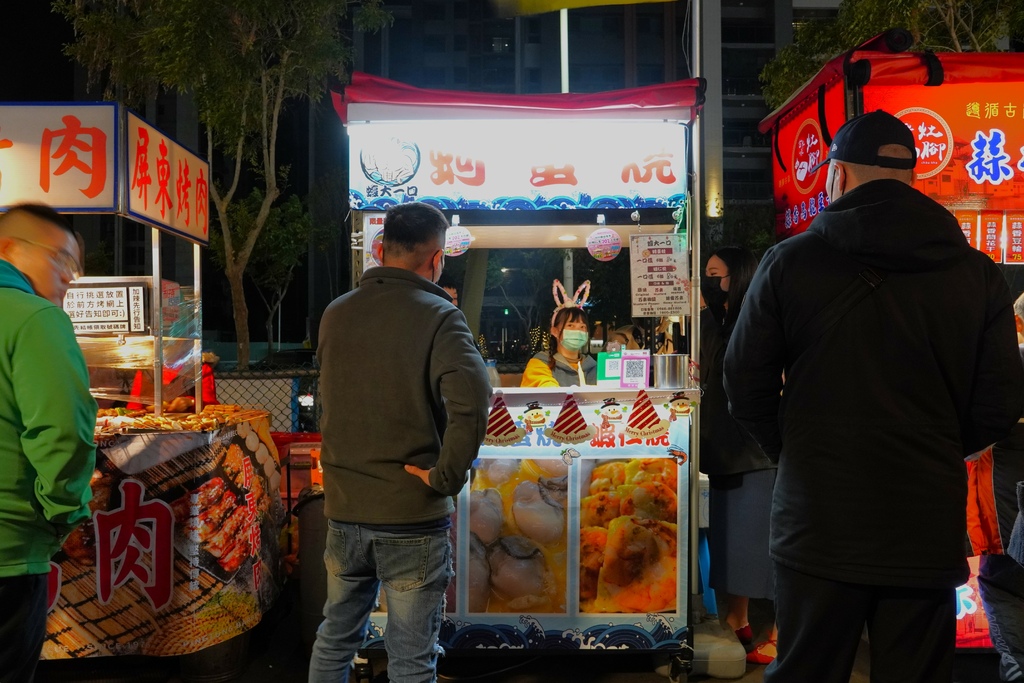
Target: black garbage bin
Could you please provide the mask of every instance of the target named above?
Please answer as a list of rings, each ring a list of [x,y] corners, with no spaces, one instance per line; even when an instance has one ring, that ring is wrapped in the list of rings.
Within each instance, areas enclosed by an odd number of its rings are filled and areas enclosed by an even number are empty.
[[[316,635],[316,631],[323,619],[323,608],[327,598],[326,570],[323,558],[326,544],[327,522],[324,512],[324,496],[322,487],[315,484],[302,490],[293,512],[298,517],[299,537],[298,559],[299,563],[300,624],[301,639],[307,656],[311,654]]]

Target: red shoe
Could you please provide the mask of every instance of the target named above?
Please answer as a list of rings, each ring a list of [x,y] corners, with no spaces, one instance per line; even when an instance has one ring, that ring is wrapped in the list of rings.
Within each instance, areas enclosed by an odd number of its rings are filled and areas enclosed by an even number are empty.
[[[753,635],[751,627],[749,623],[734,631],[734,632],[740,643],[748,650],[752,644]]]
[[[777,648],[776,640],[770,639],[758,645],[750,652],[746,656],[746,661],[758,665],[766,665],[771,663],[776,658]]]

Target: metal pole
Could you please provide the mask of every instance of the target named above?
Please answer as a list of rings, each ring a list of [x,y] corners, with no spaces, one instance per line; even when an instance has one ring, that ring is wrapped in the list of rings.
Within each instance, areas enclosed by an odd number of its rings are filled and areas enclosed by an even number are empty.
[[[699,295],[701,262],[700,253],[700,222],[702,205],[701,120],[696,115],[691,125],[690,155],[693,171],[688,204],[688,240],[691,250],[690,347],[691,360],[699,369],[700,355]],[[696,569],[699,565],[699,530],[697,509],[700,493],[699,465],[700,437],[700,401],[691,416],[691,436],[689,466],[689,556],[690,596],[697,596],[700,592],[699,576]],[[701,77],[703,73],[702,44],[702,0],[693,0],[691,5],[693,13],[692,20],[691,48],[694,77]]]
[[[161,232],[154,226],[151,230],[152,248],[152,277],[151,296],[153,344],[153,359],[154,415],[158,417],[162,416],[163,350],[162,282],[161,269]]]
[[[563,8],[559,11],[560,25],[560,55],[561,77],[561,93],[569,93],[569,57],[568,52],[569,48],[568,25],[568,10]]]
[[[201,263],[201,250],[199,244],[193,244],[193,291],[195,311],[195,322],[197,330],[197,336],[194,342],[194,351],[200,361],[196,364],[195,383],[195,410],[197,414],[203,411],[202,388],[203,371],[202,354],[202,286]]]

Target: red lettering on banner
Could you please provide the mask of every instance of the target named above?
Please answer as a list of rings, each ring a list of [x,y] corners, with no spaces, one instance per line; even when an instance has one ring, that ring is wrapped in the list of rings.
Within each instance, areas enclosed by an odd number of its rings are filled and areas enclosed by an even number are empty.
[[[590,443],[591,446],[597,448],[615,448],[615,426],[611,424],[606,424],[603,422],[597,426],[597,430],[595,436]]]
[[[190,169],[187,160],[179,160],[178,165],[178,175],[176,183],[176,190],[178,205],[176,217],[180,217],[184,211],[184,221],[187,227],[190,223],[189,190],[192,184],[189,178]]]
[[[249,491],[245,493],[246,509],[246,516],[247,522],[251,523],[256,520],[257,512],[257,501],[254,492]]]
[[[170,172],[170,164],[167,158],[168,149],[164,140],[165,139],[161,139],[159,147],[160,156],[157,162],[158,183],[159,189],[155,202],[160,208],[161,219],[165,218],[167,209],[172,208],[173,204],[169,196],[168,188]]]
[[[456,179],[465,185],[477,187],[482,185],[485,181],[485,162],[469,158],[437,151],[431,149],[430,160],[435,169],[431,174],[431,180],[435,185],[448,184],[454,184]]]
[[[149,187],[152,183],[152,179],[149,173],[148,153],[149,135],[147,129],[141,126],[138,129],[138,136],[136,142],[136,155],[131,186],[133,190],[138,188],[138,196],[143,202],[143,209],[148,208],[148,193]]]
[[[47,612],[52,611],[56,604],[59,598],[61,587],[62,571],[58,563],[50,561],[50,570],[47,576],[47,591],[48,595],[47,606]]]
[[[672,153],[658,153],[644,157],[644,165],[642,170],[638,163],[632,163],[623,167],[621,174],[621,182],[630,182],[630,178],[636,183],[648,183],[655,179],[659,182],[665,184],[673,184],[677,181],[671,166]]]
[[[160,609],[170,603],[173,586],[173,535],[174,519],[170,505],[160,500],[144,501],[145,489],[141,483],[132,479],[126,479],[119,484],[122,506],[113,510],[95,512],[93,522],[96,534],[96,563],[97,593],[101,604],[109,604],[115,589],[134,578],[139,583],[155,609]],[[148,556],[150,567],[146,566],[145,561]]]
[[[208,188],[207,181],[204,174],[205,169],[201,167],[196,183],[196,218],[197,226],[200,226],[200,214],[204,217],[201,225],[204,235],[208,233]]]
[[[250,489],[253,475],[253,468],[251,460],[246,456],[243,460],[243,488]]]
[[[259,525],[255,524],[249,528],[250,553],[251,557],[258,557],[259,555],[261,544],[261,533]]]
[[[63,159],[52,175],[59,176],[74,168],[90,176],[90,184],[84,189],[79,189],[85,196],[91,199],[99,195],[106,186],[106,134],[101,128],[83,127],[80,120],[71,114],[61,118],[66,128],[52,130],[44,128],[41,142],[40,187],[46,192],[50,191],[50,159]],[[79,158],[79,152],[89,154],[91,163],[87,163]],[[57,149],[51,152],[53,141],[60,139]]]
[[[559,184],[563,184],[575,186],[578,182],[575,176],[575,167],[571,163],[561,167],[557,167],[552,165],[532,167],[531,185],[538,187]]]
[[[254,593],[258,594],[262,580],[262,563],[257,561],[252,564]]]

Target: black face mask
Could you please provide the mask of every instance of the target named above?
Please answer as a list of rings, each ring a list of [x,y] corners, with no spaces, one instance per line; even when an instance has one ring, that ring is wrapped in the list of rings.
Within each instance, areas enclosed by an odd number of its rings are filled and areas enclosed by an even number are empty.
[[[728,299],[728,292],[722,290],[721,285],[722,276],[705,276],[701,278],[700,290],[708,309],[716,321],[721,325],[724,321],[726,312],[725,305]]]

